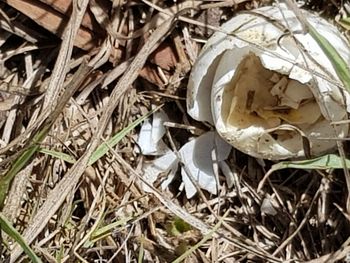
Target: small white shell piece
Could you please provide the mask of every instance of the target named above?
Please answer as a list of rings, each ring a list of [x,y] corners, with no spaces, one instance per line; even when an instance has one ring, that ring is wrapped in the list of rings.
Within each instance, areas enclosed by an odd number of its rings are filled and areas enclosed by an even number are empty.
[[[170,120],[164,111],[160,111],[153,113],[153,118],[152,122],[148,119],[145,120],[141,127],[138,140],[138,145],[143,155],[152,155],[157,156],[162,155],[170,151],[170,150],[167,146],[162,139],[165,133],[165,128],[163,124],[164,122]]]
[[[300,23],[293,13],[283,3],[278,6],[264,7],[253,11],[239,14],[223,25],[220,32],[216,32],[207,42],[193,67],[188,84],[187,105],[188,113],[195,119],[213,124],[224,139],[239,150],[255,157],[274,160],[305,157],[302,135],[310,141],[311,155],[319,155],[331,150],[336,146],[336,138],[347,137],[349,129],[348,124],[331,125],[331,122],[345,120],[349,111],[349,94],[343,89],[332,65],[316,41],[308,34],[304,34]],[[323,19],[310,13],[303,11],[308,21],[318,32],[329,40],[346,62],[350,62],[349,47],[337,29]],[[233,32],[234,36],[223,32]]]
[[[191,140],[181,147],[179,151],[180,158],[184,165],[181,168],[181,174],[183,183],[187,198],[192,198],[197,193],[197,189],[192,181],[196,182],[197,186],[213,194],[217,194],[217,190],[219,186],[213,167],[212,151],[215,151],[217,164],[218,164],[227,159],[232,148],[232,146],[228,144],[215,132],[208,132],[200,136]],[[177,170],[180,161],[174,152],[168,151],[167,153],[149,163],[143,165],[143,177],[151,186],[162,175],[166,179],[162,181],[161,188],[166,189],[173,179]],[[142,183],[143,190],[149,192],[150,190],[148,184]]]
[[[187,198],[192,198],[197,191],[195,186],[189,176],[196,182],[200,188],[204,189],[213,194],[217,194],[217,190],[219,186],[213,167],[212,151],[216,151],[216,157],[218,163],[227,159],[232,148],[232,147],[219,137],[216,132],[208,132],[186,143],[179,151],[184,167],[181,168],[182,179],[184,184]]]

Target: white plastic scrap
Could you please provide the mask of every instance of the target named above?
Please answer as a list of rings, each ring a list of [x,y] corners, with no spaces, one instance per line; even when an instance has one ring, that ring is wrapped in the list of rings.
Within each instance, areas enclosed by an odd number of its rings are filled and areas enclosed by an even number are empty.
[[[347,123],[334,126],[331,122],[345,120],[350,108],[348,92],[340,88],[340,82],[331,63],[316,41],[308,34],[302,33],[302,26],[292,11],[288,10],[284,3],[277,6],[264,7],[249,13],[243,13],[236,16],[222,26],[223,32],[232,32],[240,38],[221,32],[215,33],[207,42],[193,67],[188,85],[187,102],[188,113],[196,120],[208,122],[214,125],[221,136],[236,148],[254,157],[274,160],[290,158],[305,157],[302,136],[306,135],[311,143],[311,155],[320,155],[335,148],[336,140],[327,138],[343,138],[348,135],[349,127]],[[350,62],[350,49],[338,30],[322,18],[310,13],[303,11],[308,21],[318,32],[329,40],[345,61]],[[294,35],[286,34],[286,29],[291,29]]]

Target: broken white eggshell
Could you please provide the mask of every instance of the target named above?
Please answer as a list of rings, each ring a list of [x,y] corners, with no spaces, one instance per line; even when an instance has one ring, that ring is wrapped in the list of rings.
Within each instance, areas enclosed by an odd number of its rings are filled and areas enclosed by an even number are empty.
[[[309,34],[303,34],[301,24],[292,12],[283,3],[278,6],[263,7],[252,12],[239,14],[222,26],[222,31],[214,34],[205,45],[192,70],[188,84],[187,103],[188,113],[196,120],[208,122],[214,125],[221,136],[237,149],[254,157],[275,160],[290,158],[299,158],[305,156],[302,139],[303,134],[309,139],[312,155],[319,155],[331,150],[336,146],[336,139],[325,140],[325,138],[345,138],[348,134],[348,124],[330,125],[331,122],[345,120],[349,111],[349,94],[339,86],[340,82],[331,63],[318,44]],[[310,24],[322,35],[329,40],[345,61],[350,62],[349,47],[336,28],[323,19],[308,12],[302,11]],[[293,35],[287,34],[285,29],[292,29]],[[233,32],[236,37],[222,32]]]
[[[181,160],[184,165],[181,170],[182,179],[185,187],[186,197],[191,199],[197,192],[197,190],[189,177],[190,175],[200,188],[204,189],[213,194],[217,194],[218,185],[213,168],[212,151],[216,150],[217,162],[219,163],[227,159],[232,147],[227,143],[215,132],[208,132],[190,141],[180,148],[179,153]],[[174,152],[170,151],[166,153],[166,154],[143,166],[143,178],[151,185],[163,174],[165,179],[161,185],[163,189],[167,187],[174,177],[179,165],[179,160]],[[143,190],[148,192],[150,190],[147,184],[142,183]]]
[[[212,151],[216,149],[217,159],[218,163],[227,159],[232,148],[230,145],[220,138],[216,132],[208,132],[192,140],[185,144],[179,151],[184,167],[181,168],[181,173],[185,188],[187,198],[192,198],[197,191],[189,176],[191,176],[193,180],[197,182],[199,187],[213,194],[217,194],[218,183],[215,177],[213,166]]]
[[[169,151],[162,156],[149,163],[143,164],[143,178],[148,184],[152,185],[158,179],[160,175],[166,176],[161,185],[162,189],[165,189],[170,184],[174,177],[178,168],[178,159],[175,153],[171,151]],[[141,182],[141,185],[144,191],[151,192],[150,187],[145,183]]]
[[[148,118],[142,124],[137,143],[143,155],[152,155],[157,156],[162,155],[170,151],[169,147],[163,142],[162,138],[166,132],[163,123],[169,119],[166,113],[162,111],[158,111],[153,114],[152,124]]]

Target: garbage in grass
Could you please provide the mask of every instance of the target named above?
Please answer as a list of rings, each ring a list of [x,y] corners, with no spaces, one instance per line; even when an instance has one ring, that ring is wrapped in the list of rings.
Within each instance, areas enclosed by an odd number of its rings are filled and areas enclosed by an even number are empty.
[[[254,157],[274,160],[305,157],[303,137],[309,139],[311,156],[323,154],[335,148],[336,144],[335,138],[347,137],[349,128],[347,123],[331,125],[331,122],[346,120],[349,109],[349,93],[341,88],[340,82],[331,63],[316,41],[308,34],[304,34],[302,26],[293,13],[283,3],[278,6],[270,6],[239,14],[223,25],[221,29],[226,32],[233,32],[235,37],[218,31],[207,41],[192,70],[188,86],[187,105],[188,112],[194,119],[215,125],[217,131],[223,138],[237,149]],[[329,39],[344,60],[350,62],[349,48],[338,30],[322,18],[306,11],[302,11],[310,24],[322,35]],[[287,29],[293,32],[289,34]]]

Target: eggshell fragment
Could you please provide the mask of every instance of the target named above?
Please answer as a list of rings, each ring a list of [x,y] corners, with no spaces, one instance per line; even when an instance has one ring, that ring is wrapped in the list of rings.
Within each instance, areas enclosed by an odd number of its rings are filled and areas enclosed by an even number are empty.
[[[217,161],[219,162],[227,159],[232,147],[223,140],[214,132],[208,132],[185,144],[179,151],[180,155],[185,167],[181,169],[182,179],[185,185],[185,189],[187,198],[191,198],[196,194],[197,190],[193,184],[189,176],[195,180],[200,188],[204,189],[213,194],[217,194],[218,183],[215,177],[213,166],[213,162],[211,154],[212,150],[217,150]]]
[[[149,119],[145,120],[141,127],[138,140],[138,146],[140,147],[142,154],[147,155],[162,155],[166,153],[171,150],[167,146],[162,139],[165,133],[165,128],[163,123],[168,120],[168,116],[164,112],[160,111],[153,114],[152,124]]]
[[[311,144],[311,155],[319,155],[331,150],[336,146],[336,138],[347,137],[349,129],[348,124],[333,126],[329,123],[334,121],[345,120],[350,109],[348,92],[342,89],[340,82],[331,63],[318,44],[311,35],[302,33],[302,25],[292,12],[283,3],[278,6],[263,7],[252,12],[239,14],[223,25],[220,32],[215,33],[207,42],[192,70],[188,84],[187,103],[188,113],[195,119],[213,124],[221,136],[236,148],[255,157],[274,160],[305,157],[302,136],[307,136]],[[350,62],[349,47],[337,29],[323,19],[311,13],[302,11],[310,24],[325,37],[332,40],[332,44],[345,61]],[[294,129],[285,129],[286,125],[292,125]],[[290,29],[293,35],[287,33]]]
[[[228,156],[232,148],[232,146],[227,143],[215,132],[208,132],[190,141],[180,148],[179,152],[183,165],[181,168],[181,174],[184,185],[187,198],[192,198],[197,193],[197,189],[190,178],[191,177],[200,188],[204,189],[213,194],[217,194],[218,183],[215,177],[213,166],[212,151],[216,152],[218,165],[228,158]],[[169,185],[173,179],[178,168],[179,160],[174,152],[168,151],[167,153],[149,163],[145,164],[143,167],[143,177],[151,186],[161,175],[165,176],[161,186],[164,189]],[[144,191],[150,191],[149,186],[142,182],[142,187]]]
[[[166,176],[164,181],[163,181],[161,186],[164,189],[170,184],[174,177],[178,167],[178,161],[177,157],[175,153],[170,151],[162,156],[154,160],[153,162],[145,164],[143,168],[143,178],[148,184],[152,185],[158,178],[162,174]],[[142,182],[141,185],[144,191],[151,192],[151,191],[148,185]]]

